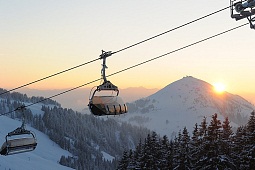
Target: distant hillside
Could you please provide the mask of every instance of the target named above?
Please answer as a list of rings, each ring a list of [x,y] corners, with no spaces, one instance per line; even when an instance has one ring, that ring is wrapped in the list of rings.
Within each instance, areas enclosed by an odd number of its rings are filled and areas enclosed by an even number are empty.
[[[44,97],[40,97],[34,96],[28,97],[27,94],[23,94],[18,92],[15,92],[9,93],[7,90],[0,88],[0,94],[3,94],[1,95],[0,95],[0,99],[12,100],[18,102],[25,102],[34,103],[40,101],[40,103],[45,104],[50,104],[58,106],[62,106],[59,103],[51,99],[47,99]]]
[[[54,144],[51,140],[55,142],[55,145],[67,151],[57,153],[57,150],[51,150],[49,152],[44,140],[39,135],[38,140],[38,147],[43,149],[19,155],[14,155],[7,158],[8,159],[14,158],[12,164],[8,166],[4,163],[0,161],[0,170],[2,165],[5,165],[4,167],[12,169],[18,169],[19,165],[27,161],[25,161],[18,159],[22,155],[27,159],[35,161],[30,164],[32,167],[22,169],[37,169],[37,166],[46,161],[41,161],[41,159],[51,160],[55,161],[56,167],[62,165],[81,170],[86,169],[91,169],[98,170],[105,169],[107,170],[116,169],[117,163],[124,150],[129,149],[134,149],[141,139],[144,139],[150,131],[144,128],[136,126],[132,126],[127,123],[119,123],[112,119],[96,117],[92,115],[83,114],[76,112],[71,109],[64,109],[56,102],[52,100],[48,101],[41,97],[28,97],[26,95],[15,92],[13,93],[8,93],[5,95],[0,96],[0,112],[5,113],[14,110],[23,104],[30,105],[33,103],[38,103],[26,108],[25,118],[28,125],[27,128],[32,129],[30,125],[41,132],[35,130],[36,134],[42,134],[42,132],[46,134],[49,141],[48,142]],[[20,126],[21,122],[16,121],[21,119],[21,112],[14,112],[8,115],[15,120],[16,124],[15,128],[12,126],[8,126],[9,122],[14,121],[4,116],[0,117],[0,127],[5,130],[0,132],[1,136],[0,141],[4,142],[6,134],[11,131]],[[53,165],[49,164],[47,169],[56,169]],[[52,152],[56,152],[56,154],[48,155]],[[45,102],[39,103],[36,102],[43,100]],[[38,152],[38,154],[33,154]]]
[[[172,83],[150,96],[128,104],[129,114],[126,115],[120,118],[120,120],[129,122],[133,124],[137,124],[142,125],[163,135],[166,134],[170,137],[173,136],[181,129],[185,126],[191,131],[196,123],[200,123],[203,117],[211,118],[211,116],[215,113],[219,114],[219,119],[224,121],[224,117],[229,117],[229,119],[232,123],[232,125],[236,127],[247,123],[250,114],[254,109],[254,105],[248,102],[244,99],[242,97],[225,92],[221,94],[217,94],[214,90],[213,86],[206,82],[189,76]]]
[[[70,92],[67,94],[62,95],[55,98],[54,99],[60,103],[65,108],[70,108],[76,111],[82,112],[81,111],[85,108],[87,108],[87,106],[91,89],[92,88],[82,88]],[[131,102],[148,96],[156,92],[159,89],[147,89],[143,87],[131,87],[133,88],[121,89],[120,90],[120,94],[125,101],[127,102]],[[50,90],[40,90],[24,88],[24,89],[19,90],[20,92],[28,95],[29,96],[39,96],[48,97],[62,92],[68,89]]]

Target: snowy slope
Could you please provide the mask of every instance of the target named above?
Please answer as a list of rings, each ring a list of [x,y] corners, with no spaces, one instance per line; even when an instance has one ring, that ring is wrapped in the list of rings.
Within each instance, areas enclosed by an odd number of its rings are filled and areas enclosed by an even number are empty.
[[[167,135],[171,137],[175,136],[178,131],[183,129],[186,126],[191,133],[195,124],[196,123],[200,124],[204,116],[207,117],[207,122],[210,122],[211,116],[215,113],[217,113],[220,120],[223,121],[226,116],[230,118],[233,128],[246,123],[254,107],[254,106],[241,97],[226,92],[218,95],[214,90],[213,86],[208,83],[198,79],[189,76],[170,84],[161,90],[146,98],[134,102],[129,105],[129,113],[119,118],[123,121],[127,121],[133,124],[142,125],[163,135]]]
[[[27,125],[26,129],[33,131],[36,135],[38,144],[36,149],[34,151],[13,155],[5,156],[1,156],[0,163],[0,169],[23,170],[50,170],[48,169],[60,170],[71,169],[69,168],[61,165],[57,162],[59,161],[61,156],[63,155],[67,156],[68,155],[72,156],[71,155],[70,153],[60,148],[57,144],[52,141],[44,134],[32,128]],[[0,145],[5,142],[5,137],[8,132],[12,131],[21,125],[21,122],[9,118],[5,116],[0,116]]]

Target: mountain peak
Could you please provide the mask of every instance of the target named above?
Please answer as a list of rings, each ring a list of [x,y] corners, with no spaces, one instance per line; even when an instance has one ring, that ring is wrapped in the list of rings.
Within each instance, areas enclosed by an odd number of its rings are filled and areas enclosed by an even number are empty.
[[[202,80],[195,78],[191,76],[186,76],[181,79],[174,82],[168,85],[154,94],[148,97],[151,98],[161,100],[166,101],[166,99],[172,98],[178,96],[176,97],[186,96],[186,98],[194,97],[196,94],[211,93],[212,93],[213,89],[213,86],[206,82]]]
[[[227,92],[219,94],[215,92],[214,87],[210,84],[202,80],[189,76],[187,76],[170,84],[148,97],[134,102],[130,104],[129,109],[132,114],[127,117],[131,120],[144,120],[143,123],[147,128],[154,130],[162,134],[169,134],[173,131],[177,132],[185,126],[191,131],[196,123],[200,124],[204,116],[205,117],[210,117],[217,112],[219,118],[222,122],[227,116],[232,123],[232,126],[238,126],[247,123],[250,113],[254,110],[254,106],[238,95],[233,95]],[[130,118],[136,116],[136,119]],[[154,129],[161,129],[158,131]],[[141,124],[141,122],[137,124]]]
[[[212,85],[204,81],[194,77],[190,76],[185,76],[187,77],[184,77],[181,79],[174,82],[168,85],[171,86],[175,86],[180,87],[185,86],[187,87],[200,88],[198,87],[203,88],[212,88]]]

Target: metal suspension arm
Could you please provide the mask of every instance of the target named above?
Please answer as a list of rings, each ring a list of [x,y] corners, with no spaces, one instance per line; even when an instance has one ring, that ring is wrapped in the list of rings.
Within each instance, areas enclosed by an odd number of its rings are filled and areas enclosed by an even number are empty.
[[[118,88],[118,87],[114,85],[109,81],[106,79],[106,75],[105,70],[107,68],[106,63],[106,58],[112,55],[112,52],[110,51],[106,52],[102,50],[102,54],[100,55],[100,59],[103,59],[102,69],[101,71],[101,75],[104,81],[103,84],[102,84],[97,87],[97,91],[106,90],[112,90],[117,91],[117,96],[119,91]]]
[[[112,52],[110,51],[106,52],[102,50],[102,54],[100,55],[100,59],[103,59],[102,70],[101,71],[101,75],[104,80],[104,83],[107,82],[105,71],[106,68],[108,68],[106,65],[106,58],[112,55]]]
[[[30,134],[31,132],[25,129],[25,118],[24,111],[26,110],[26,106],[24,105],[22,105],[14,110],[19,111],[23,112],[22,113],[22,123],[21,127],[19,127],[13,131],[7,134],[9,135],[6,136],[10,136],[24,134]]]

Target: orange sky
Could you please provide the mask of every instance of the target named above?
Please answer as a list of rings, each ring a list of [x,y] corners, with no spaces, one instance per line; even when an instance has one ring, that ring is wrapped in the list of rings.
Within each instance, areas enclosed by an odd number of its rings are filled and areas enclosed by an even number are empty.
[[[34,1],[28,0],[22,1],[15,0],[11,1],[0,1],[0,58],[2,62],[0,69],[0,88],[13,88],[33,81],[91,60],[98,58],[102,49],[108,51],[116,51],[138,42],[230,5],[228,1],[217,0],[213,1],[206,1],[200,0],[187,2],[181,1],[172,2],[168,1],[119,1],[113,0],[107,1],[69,1],[61,0],[50,1],[44,0]],[[255,103],[255,87],[254,68],[255,58],[251,53],[254,48],[253,41],[255,37],[254,31],[247,26],[210,40],[183,50],[108,78],[121,88],[134,87],[161,88],[185,76],[190,75],[210,83],[221,82],[225,84],[228,92],[241,95]],[[182,47],[247,22],[246,19],[238,22],[231,19],[227,10],[218,14],[202,20],[198,22],[137,46],[113,55],[107,59],[107,75]],[[72,88],[94,80],[100,78],[101,61],[97,61],[88,65],[32,85],[28,88],[51,89]],[[89,85],[89,87],[96,86],[100,82]],[[189,7],[196,6],[198,10]]]

